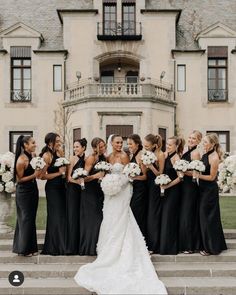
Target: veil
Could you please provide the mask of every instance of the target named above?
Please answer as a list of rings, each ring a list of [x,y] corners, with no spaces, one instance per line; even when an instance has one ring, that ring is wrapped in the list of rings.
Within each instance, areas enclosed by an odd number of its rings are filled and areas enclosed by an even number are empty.
[[[114,134],[111,134],[108,139],[107,142],[107,156],[108,156],[112,153],[113,149],[111,141],[111,139]]]

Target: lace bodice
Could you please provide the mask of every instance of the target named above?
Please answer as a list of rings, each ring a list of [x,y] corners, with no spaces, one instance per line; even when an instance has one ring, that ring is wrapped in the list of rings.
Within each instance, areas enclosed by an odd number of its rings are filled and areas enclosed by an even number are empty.
[[[112,174],[121,174],[124,168],[124,165],[118,162],[116,164],[115,162],[112,166],[111,170]]]

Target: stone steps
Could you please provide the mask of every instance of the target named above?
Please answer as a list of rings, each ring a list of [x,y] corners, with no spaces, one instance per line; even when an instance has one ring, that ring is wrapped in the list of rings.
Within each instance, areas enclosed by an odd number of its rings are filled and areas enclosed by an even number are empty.
[[[214,278],[209,278],[201,277],[197,278],[187,277],[177,278],[159,277],[163,282],[167,288],[169,295],[183,295],[193,294],[204,295],[231,295],[235,294],[236,288],[236,282],[235,278],[220,278],[222,277]],[[15,288],[10,286],[10,285],[6,279],[0,279],[0,294],[30,294],[39,295],[54,294],[58,295],[63,294],[72,295],[92,294],[92,293],[78,286],[72,278],[67,279],[57,278],[52,279],[26,279],[23,285],[20,287]]]

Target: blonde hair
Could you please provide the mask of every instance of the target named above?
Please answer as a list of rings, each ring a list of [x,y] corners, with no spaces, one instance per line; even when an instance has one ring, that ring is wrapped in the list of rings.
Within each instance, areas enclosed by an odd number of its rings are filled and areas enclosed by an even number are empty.
[[[219,142],[219,138],[217,134],[215,133],[207,133],[205,137],[207,138],[209,142],[213,145],[214,150],[216,151],[218,155],[220,160],[224,159],[223,158],[223,156],[224,152],[223,152]]]
[[[181,156],[183,152],[184,148],[185,142],[184,138],[176,136],[171,136],[173,137],[170,137],[167,139],[174,140],[177,147],[177,150],[176,150],[179,155]]]
[[[156,145],[157,150],[160,151],[162,147],[162,138],[159,134],[155,135],[153,134],[149,134],[145,136],[145,140],[149,142],[154,145]]]
[[[195,134],[197,138],[197,139],[199,142],[200,143],[202,139],[203,135],[202,134],[199,130],[193,130],[192,134]]]

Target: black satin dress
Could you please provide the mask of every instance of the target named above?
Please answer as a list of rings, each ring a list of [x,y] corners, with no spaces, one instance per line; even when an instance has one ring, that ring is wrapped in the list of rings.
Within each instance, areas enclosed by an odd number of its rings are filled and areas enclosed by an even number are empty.
[[[147,187],[148,191],[147,208],[147,229],[146,240],[148,248],[149,251],[153,251],[155,253],[159,253],[160,244],[160,240],[161,218],[161,199],[160,186],[156,185],[155,182],[156,175],[154,174],[152,170],[148,169],[147,172]],[[158,170],[158,167],[154,163],[154,167]]]
[[[199,215],[199,187],[197,183],[192,182],[192,177],[185,175],[183,180],[181,183],[181,196],[180,209],[179,232],[179,251],[195,251],[200,249],[200,238]],[[181,158],[191,163],[191,152],[196,149],[197,145],[187,151]]]
[[[165,190],[164,195],[161,199],[162,207],[161,225],[160,244],[160,254],[165,255],[174,255],[178,254],[179,249],[178,248],[178,241],[179,219],[180,195],[180,183]],[[167,156],[165,161],[164,174],[167,174],[172,181],[178,177],[176,172],[171,162],[171,158],[177,153],[175,152]]]
[[[36,216],[38,205],[38,201],[39,197],[37,183],[35,179],[26,182],[18,183],[16,187],[16,197],[17,219],[13,244],[13,252],[18,254],[27,255],[33,253],[38,252],[37,242],[36,225]],[[30,163],[24,172],[24,177],[34,174],[34,170]],[[28,152],[24,152],[27,157],[31,161],[32,157]]]
[[[147,181],[145,180],[134,180],[133,183],[133,192],[131,200],[130,205],[131,208],[137,223],[144,237],[146,237],[146,230],[147,210]],[[138,150],[132,157],[131,161],[129,161],[137,164],[136,159],[136,157],[140,150]]]
[[[80,216],[80,227],[79,250],[79,255],[88,255],[92,256],[97,255],[96,251],[99,233],[100,227],[103,217],[103,213],[102,211],[103,207],[104,195],[100,184],[97,178],[89,182],[85,182],[85,189],[81,193]],[[94,166],[100,161],[106,161],[105,157],[102,154],[94,165]],[[96,174],[97,172],[94,167],[90,170],[90,175]]]
[[[50,255],[66,255],[66,244],[65,246],[66,238],[66,197],[65,180],[62,176],[58,176],[52,179],[47,180],[45,188],[46,193],[47,205],[47,219],[46,232],[45,239],[42,252],[41,254]],[[51,163],[47,170],[48,174],[58,172],[59,168],[54,166],[56,159],[60,157],[53,153],[53,158]]]
[[[66,194],[67,198],[67,223],[66,246],[66,254],[71,255],[75,255],[79,254],[79,239],[80,233],[79,235],[80,223],[80,208],[81,190],[81,186],[78,184],[73,183],[69,182],[67,185],[67,190]],[[84,168],[85,163],[84,159],[85,155],[78,157],[78,160],[72,169],[72,171],[71,175],[72,177],[74,171],[78,168]]]
[[[200,221],[200,226],[202,242],[202,249],[209,253],[216,255],[222,251],[227,249],[223,232],[221,221],[219,203],[219,192],[218,185],[216,181],[217,180],[211,181],[200,180],[199,179],[200,195],[199,213]],[[209,155],[215,151],[213,149],[202,156],[202,160],[206,168],[202,175],[210,175]]]

